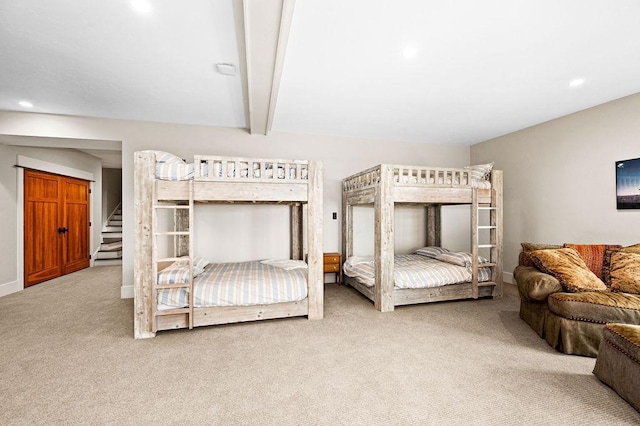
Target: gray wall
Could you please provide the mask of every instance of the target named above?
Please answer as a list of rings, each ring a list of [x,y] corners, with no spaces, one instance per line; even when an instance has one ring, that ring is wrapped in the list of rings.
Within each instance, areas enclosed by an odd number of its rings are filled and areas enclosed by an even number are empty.
[[[551,243],[609,243],[630,244],[640,242],[640,210],[616,210],[615,185],[615,161],[640,157],[640,93],[472,146],[471,157],[473,163],[496,161],[496,168],[504,169],[504,201],[505,271],[510,273],[517,264],[521,241]]]
[[[97,158],[87,154],[73,150],[11,146],[0,144],[0,214],[5,231],[5,236],[0,241],[0,294],[3,294],[3,286],[13,286],[20,278],[18,272],[18,240],[23,230],[18,228],[18,175],[19,169],[15,167],[18,155],[26,156],[31,158],[82,171],[92,173],[95,181],[92,185],[91,209],[92,213],[91,220],[93,224],[99,224],[102,210],[102,202],[101,161]],[[91,254],[99,244],[99,230],[94,227],[91,245]]]
[[[193,154],[210,154],[273,158],[314,159],[324,162],[324,251],[340,251],[340,218],[332,221],[331,212],[341,212],[341,179],[378,163],[415,164],[457,167],[469,164],[469,150],[468,146],[410,143],[325,136],[273,133],[268,136],[250,135],[243,129],[223,128],[75,117],[0,111],[0,134],[122,141],[123,260],[123,296],[130,296],[133,277],[134,230],[133,211],[133,155],[136,150],[155,149],[168,151],[192,161]],[[257,244],[241,235],[231,242],[220,237],[219,230],[226,221],[236,222],[234,228],[245,231],[250,218],[228,215],[215,223],[207,222],[212,228],[216,225],[217,231],[199,228],[198,233],[214,239],[220,257],[227,256],[239,260],[240,255],[248,257],[255,256]],[[260,226],[265,232],[277,235],[280,240],[289,238],[280,231],[281,224],[262,221]],[[406,235],[399,236],[403,245],[408,247],[419,245],[415,232],[407,230]],[[456,246],[468,246],[469,235],[467,231],[462,242],[451,242]],[[259,256],[270,257],[280,254],[277,250],[269,253],[260,249]],[[458,236],[457,223],[451,223],[449,235]],[[466,217],[462,226],[469,226]],[[256,213],[247,213],[254,218]],[[212,255],[214,261],[221,260]],[[407,217],[415,216],[408,212]]]

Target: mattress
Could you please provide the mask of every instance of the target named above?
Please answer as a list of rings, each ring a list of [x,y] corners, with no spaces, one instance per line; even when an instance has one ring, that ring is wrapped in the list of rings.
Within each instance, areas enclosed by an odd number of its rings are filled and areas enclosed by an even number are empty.
[[[246,306],[298,301],[304,300],[307,296],[307,267],[287,268],[258,261],[214,264],[209,265],[194,279],[194,307],[231,306]],[[163,289],[158,291],[158,309],[166,309],[188,306],[188,289]]]
[[[438,287],[451,284],[471,282],[472,278],[471,267],[461,266],[441,261],[425,256],[414,254],[404,254],[394,256],[394,287],[399,289],[426,288]],[[375,274],[373,258],[353,257],[348,259],[344,264],[344,275],[355,278],[363,284],[369,287],[373,287],[375,283]],[[479,268],[479,282],[489,281],[491,276],[490,268]]]

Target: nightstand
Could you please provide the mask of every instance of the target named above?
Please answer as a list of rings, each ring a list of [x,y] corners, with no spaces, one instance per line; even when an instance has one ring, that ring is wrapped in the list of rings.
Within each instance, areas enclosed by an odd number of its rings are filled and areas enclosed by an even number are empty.
[[[341,255],[338,253],[323,253],[323,273],[336,273],[336,282],[341,285],[342,277]]]

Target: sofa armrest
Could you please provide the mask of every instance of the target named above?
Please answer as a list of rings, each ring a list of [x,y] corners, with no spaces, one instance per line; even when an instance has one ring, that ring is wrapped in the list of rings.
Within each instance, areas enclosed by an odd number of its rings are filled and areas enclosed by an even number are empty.
[[[548,274],[544,273],[533,267],[525,266],[517,266],[514,271],[514,278],[518,286],[519,291],[522,297],[528,301],[535,302],[545,302],[550,294],[563,291],[562,287],[556,278]]]

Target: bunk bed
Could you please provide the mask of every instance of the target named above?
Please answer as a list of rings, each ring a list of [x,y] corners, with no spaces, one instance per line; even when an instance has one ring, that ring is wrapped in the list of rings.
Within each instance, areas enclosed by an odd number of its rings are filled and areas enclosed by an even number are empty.
[[[395,306],[401,305],[492,296],[497,298],[502,296],[502,200],[503,182],[502,171],[491,169],[492,165],[471,166],[464,168],[443,168],[381,164],[343,179],[342,218],[342,245],[346,271],[359,263],[354,260],[353,227],[353,206],[373,205],[375,234],[374,241],[374,255],[370,262],[373,270],[369,273],[371,282],[367,282],[356,274],[345,275],[345,282],[373,301],[376,309],[383,312],[394,310]],[[415,267],[416,258],[404,258],[394,254],[394,205],[424,205],[426,209],[426,246],[431,247],[441,247],[441,206],[467,204],[471,206],[471,252],[465,265],[469,269],[470,275],[460,282],[445,284],[419,284],[414,286],[398,285],[399,268],[409,263]],[[489,252],[485,260],[479,255],[479,251]]]
[[[140,151],[134,153],[134,200],[135,234],[134,283],[134,338],[153,338],[157,331],[164,330],[306,315],[309,319],[321,319],[323,315],[322,230],[322,163],[314,161],[228,157],[195,154],[193,163],[187,163],[171,154],[160,151]],[[290,210],[290,260],[241,262],[234,264],[210,264],[194,254],[194,206],[200,203],[281,204],[288,205]],[[226,299],[219,296],[231,293],[236,294]],[[250,283],[255,287],[250,290],[246,287]],[[211,290],[211,285],[223,287]]]

